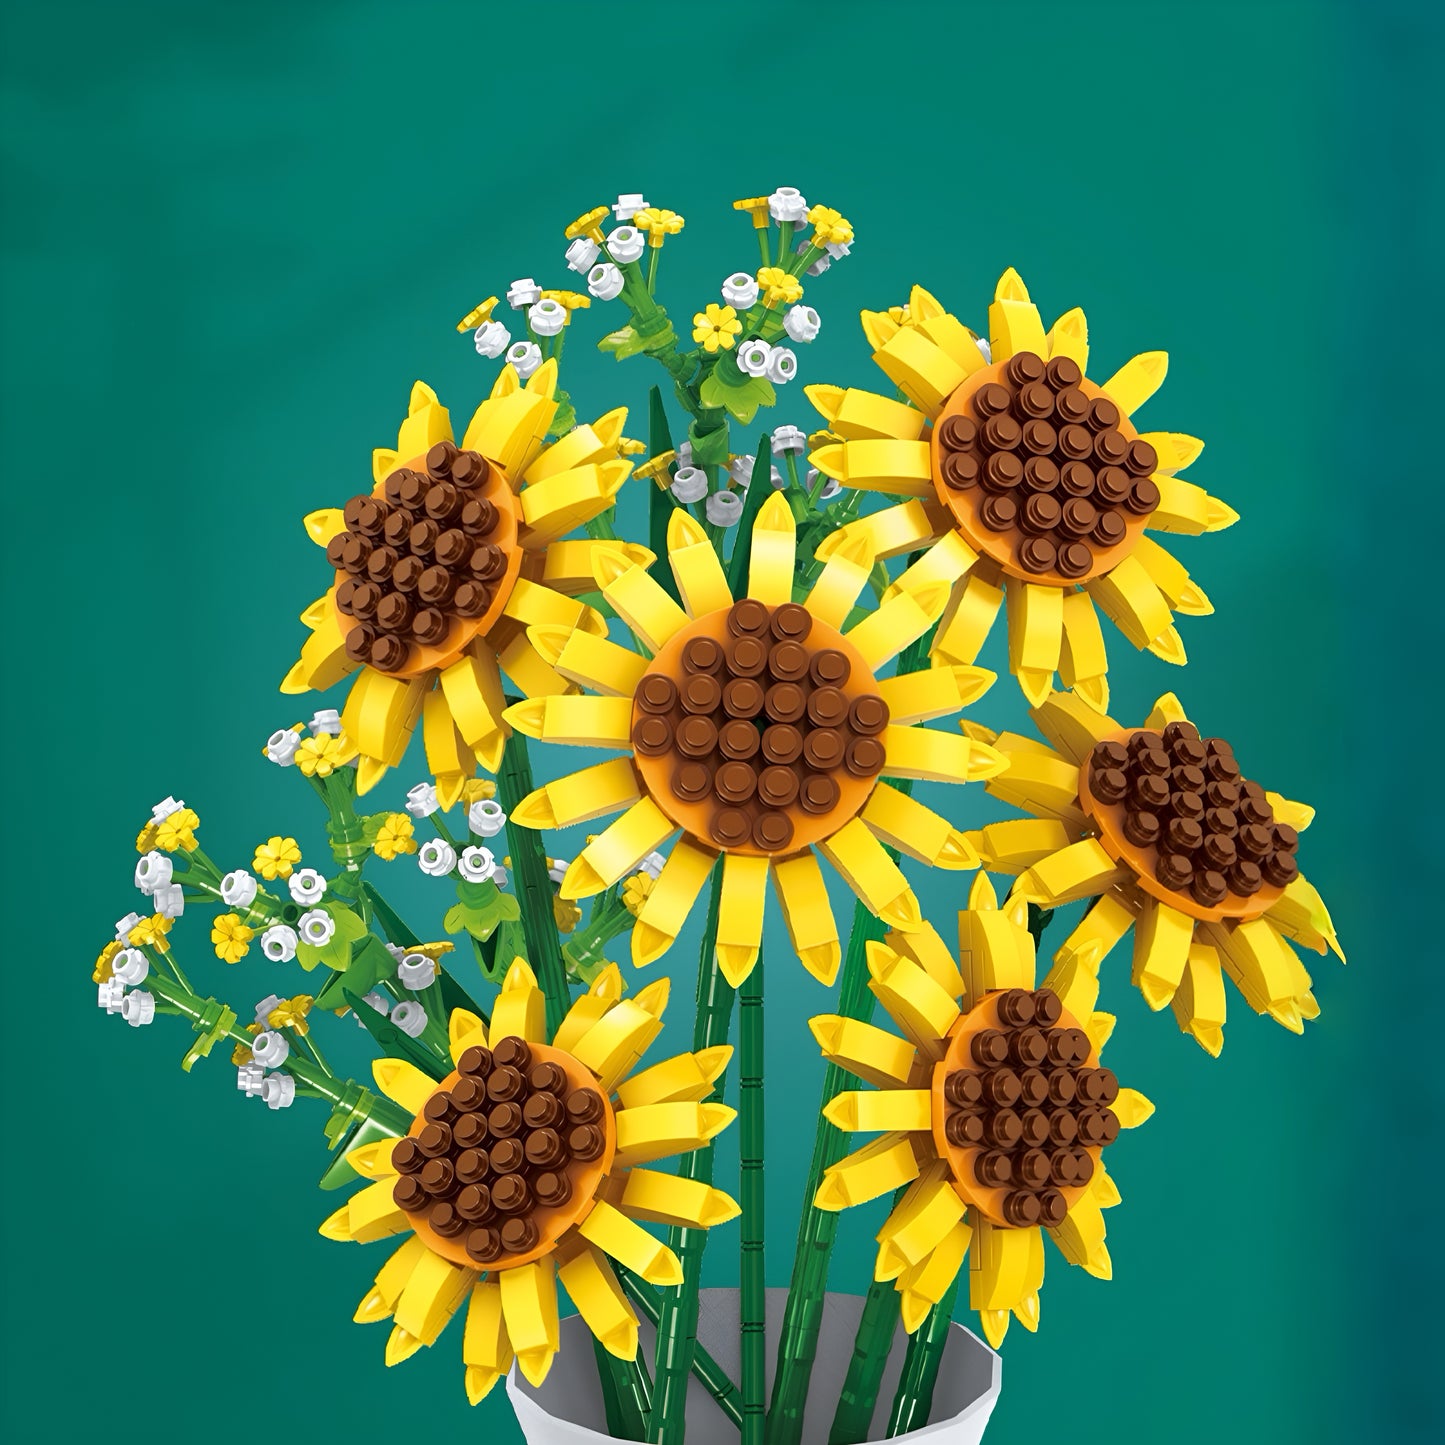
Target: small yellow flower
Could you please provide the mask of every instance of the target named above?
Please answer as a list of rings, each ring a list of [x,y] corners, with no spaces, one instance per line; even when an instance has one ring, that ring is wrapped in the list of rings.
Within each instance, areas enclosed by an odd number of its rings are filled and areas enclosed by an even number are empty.
[[[624,436],[619,438],[617,445],[618,456],[640,455],[645,454],[647,448],[645,442]]]
[[[447,953],[454,951],[455,946],[452,942],[444,940],[437,942],[420,942],[405,950],[409,953],[418,953],[435,961],[439,959]]]
[[[234,1046],[231,1058],[232,1064],[239,1068],[254,1062],[254,1057],[251,1049],[242,1044],[238,1043]]]
[[[639,872],[626,879],[623,887],[622,900],[627,910],[635,916],[639,914],[653,887],[653,880],[647,873]]]
[[[122,945],[116,941],[112,941],[103,948],[96,961],[92,976],[93,982],[99,984],[109,981],[113,975],[112,964],[115,957],[121,949]]]
[[[643,464],[635,466],[631,475],[634,479],[653,480],[660,489],[666,490],[670,483],[670,468],[676,461],[676,451],[671,450],[660,453]]]
[[[301,860],[301,852],[295,839],[291,837],[273,836],[255,850],[252,866],[253,870],[263,878],[269,880],[289,878],[294,868]]]
[[[249,944],[255,931],[243,923],[236,913],[229,913],[216,916],[210,934],[216,956],[229,965],[238,962],[249,952]]]
[[[301,772],[308,777],[327,777],[338,768],[354,760],[359,753],[356,746],[343,731],[337,735],[322,733],[309,737],[301,742],[297,750],[295,761]]]
[[[851,224],[837,210],[824,206],[814,206],[806,213],[813,228],[812,242],[819,247],[829,244],[845,245],[853,243],[854,233]]]
[[[496,785],[492,780],[478,777],[471,777],[463,784],[461,801],[469,806],[476,801],[490,800],[496,796]]]
[[[604,240],[600,224],[610,216],[610,207],[604,205],[595,208],[577,217],[566,229],[564,233],[565,239],[572,240],[585,237],[600,245]]]
[[[761,267],[757,273],[757,280],[764,293],[765,304],[770,307],[775,305],[796,303],[803,296],[803,287],[799,280],[779,267]]]
[[[751,217],[754,229],[765,229],[770,225],[769,197],[763,196],[735,200],[732,204],[734,210],[748,213]]]
[[[414,838],[414,827],[412,819],[404,813],[391,813],[383,822],[372,845],[373,852],[380,858],[390,861],[400,855],[416,853],[418,846]]]
[[[492,312],[498,301],[497,296],[491,296],[467,313],[456,325],[457,332],[462,333],[476,329],[490,319]]]
[[[808,438],[808,444],[809,452],[819,449],[824,446],[841,442],[842,438],[831,431],[823,429],[810,434]]]
[[[559,896],[554,896],[553,903],[554,921],[560,933],[568,934],[574,931],[582,917],[581,909],[572,901],[564,900]]]
[[[145,825],[138,834],[136,840],[136,851],[143,854],[153,850],[156,846],[157,826],[152,822]]]
[[[734,347],[736,337],[743,327],[733,306],[720,306],[715,303],[709,303],[704,311],[694,314],[693,340],[702,345],[707,352],[715,353],[720,349],[729,350]]]
[[[283,1001],[267,1015],[267,1023],[270,1028],[288,1028],[303,1036],[310,1030],[306,1017],[314,1003],[314,997],[302,994]]]
[[[189,852],[198,846],[194,830],[199,826],[199,817],[192,809],[184,807],[169,815],[156,826],[154,847],[166,852],[181,850]]]
[[[570,324],[570,316],[575,309],[590,309],[591,301],[590,296],[570,290],[543,290],[540,297],[544,300],[552,300],[564,307],[566,314],[564,325]]]
[[[659,208],[646,208],[636,212],[632,224],[649,235],[649,246],[656,248],[661,247],[667,235],[679,233],[683,229],[685,222],[682,216],[670,210]]]
[[[165,936],[171,930],[173,919],[158,913],[140,921],[129,933],[128,942],[134,946],[151,946],[163,953],[169,951],[169,944]]]

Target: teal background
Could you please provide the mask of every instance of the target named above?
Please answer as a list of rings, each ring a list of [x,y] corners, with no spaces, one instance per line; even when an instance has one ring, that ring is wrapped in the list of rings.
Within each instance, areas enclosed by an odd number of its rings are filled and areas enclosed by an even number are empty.
[[[1440,12],[1423,4],[965,5],[491,6],[249,2],[5,5],[3,27],[4,616],[6,1183],[0,1253],[0,1433],[10,1440],[517,1439],[502,1393],[467,1411],[456,1331],[399,1370],[381,1368],[385,1331],[348,1322],[380,1255],[320,1240],[321,1111],[304,1104],[278,1116],[239,1096],[224,1057],[179,1073],[189,1034],[169,1019],[140,1035],[95,1010],[89,968],[132,894],[133,836],[154,800],[172,792],[197,806],[211,856],[236,867],[269,832],[322,841],[310,789],[258,757],[264,735],[312,708],[274,692],[303,635],[295,617],[324,581],[299,516],[369,484],[369,448],[391,442],[413,377],[426,376],[463,419],[493,376],[452,321],[518,274],[566,285],[561,228],[580,210],[636,188],[689,218],[663,258],[661,297],[684,320],[756,247],[730,200],[791,183],[854,220],[856,253],[807,289],[825,324],[801,378],[874,384],[855,313],[901,301],[919,280],[978,326],[1000,270],[1018,265],[1047,316],[1084,305],[1100,376],[1138,349],[1167,348],[1172,371],[1146,420],[1208,439],[1195,475],[1244,513],[1233,531],[1177,545],[1218,611],[1182,625],[1192,664],[1182,675],[1114,640],[1116,714],[1134,719],[1166,688],[1238,747],[1249,773],[1320,808],[1302,856],[1332,908],[1353,964],[1318,963],[1323,1019],[1300,1040],[1253,1016],[1233,993],[1224,1058],[1212,1062],[1128,989],[1126,951],[1108,963],[1103,1004],[1120,1015],[1110,1062],[1158,1103],[1157,1117],[1113,1152],[1125,1204],[1110,1217],[1113,1283],[1050,1261],[1039,1335],[1010,1331],[992,1445],[1063,1428],[1073,1443],[1420,1440],[1439,1438],[1439,949],[1418,938],[1440,878],[1438,767],[1425,734],[1439,716],[1438,463],[1424,451],[1438,365],[1439,163],[1426,107],[1439,88]],[[785,1283],[820,1069],[800,1021],[828,998],[789,958],[776,925],[769,955],[768,1278]],[[582,341],[603,331],[596,309],[572,337],[563,371],[584,415],[644,399],[648,362],[616,368]],[[253,957],[236,972],[205,964],[204,925],[189,919],[175,934],[195,973],[239,1007],[302,978]],[[847,1220],[833,1286],[863,1288],[878,1211]],[[401,863],[394,892],[414,917],[438,920],[446,898]],[[694,941],[676,950],[672,1046],[686,1040]],[[960,878],[919,878],[926,907],[947,928]],[[736,1280],[736,1231],[721,1231],[708,1253],[710,1281]],[[1008,724],[1022,713],[1007,681],[975,713]],[[964,825],[995,815],[982,795],[944,803]],[[799,382],[773,420],[813,425]],[[391,804],[422,773],[419,759],[382,785]]]

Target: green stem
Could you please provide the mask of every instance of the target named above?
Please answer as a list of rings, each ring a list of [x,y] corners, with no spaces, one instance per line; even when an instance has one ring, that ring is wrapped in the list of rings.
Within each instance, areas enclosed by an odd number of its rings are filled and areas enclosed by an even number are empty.
[[[617,1360],[594,1335],[592,1342],[597,1365],[608,1435],[614,1439],[638,1439],[642,1437],[632,1432],[636,1427],[635,1422],[628,1420],[624,1413],[616,1371]]]
[[[947,1344],[954,1303],[959,1284],[957,1276],[926,1318],[924,1323],[909,1339],[902,1372],[891,1412],[887,1433],[889,1438],[920,1428],[928,1422],[940,1363]]]
[[[742,986],[739,996],[740,1059],[739,1070],[741,1249],[740,1269],[741,1379],[743,1400],[742,1445],[762,1445],[766,1421],[766,1314],[764,1212],[764,1009],[763,962],[760,957]]]
[[[766,226],[754,228],[759,242],[762,266],[766,267],[772,264],[769,241],[770,237],[770,228]]]
[[[668,1242],[682,1264],[683,1284],[665,1293],[657,1328],[656,1385],[648,1438],[655,1445],[683,1445],[687,1386],[695,1355],[702,1258],[707,1238],[707,1230],[673,1227]],[[698,965],[697,1000],[693,1042],[694,1052],[726,1043],[731,1020],[734,991],[716,966],[715,953],[721,896],[722,868],[720,863],[714,867],[705,932]],[[713,1165],[712,1147],[708,1146],[682,1156],[677,1172],[680,1177],[711,1184]],[[722,1095],[723,1077],[715,1083],[716,1094]]]
[[[851,1075],[831,1062],[826,1066],[813,1153],[804,1193],[804,1203],[780,1340],[768,1419],[767,1445],[798,1445],[813,1364],[816,1357],[829,1264],[839,1217],[836,1212],[816,1209],[812,1204],[826,1169],[839,1161],[847,1151],[847,1136],[822,1117],[822,1112],[849,1083]],[[860,902],[856,907],[839,986],[837,1014],[865,1022],[872,1018],[874,998],[868,988],[867,943],[882,940],[887,927]],[[917,670],[927,657],[933,629],[910,644],[900,656],[897,671],[900,675]],[[904,779],[897,784],[901,791],[912,793],[912,783]]]
[[[662,246],[652,246],[649,258],[647,273],[647,290],[649,295],[655,296],[657,275],[659,267]]]
[[[552,1037],[570,1007],[571,999],[554,916],[547,860],[540,832],[514,824],[510,816],[534,787],[526,739],[516,731],[507,741],[497,779],[499,800],[508,817],[506,828],[528,959],[544,994],[547,1035]]]
[[[900,1318],[900,1298],[893,1282],[874,1280],[869,1287],[857,1329],[854,1349],[829,1436],[829,1445],[853,1445],[868,1438],[882,1377]],[[900,1190],[894,1200],[895,1208],[901,1194]]]
[[[740,1392],[726,1372],[702,1346],[694,1344],[693,1373],[709,1392],[734,1425],[741,1427],[742,1417]],[[663,1304],[660,1291],[621,1266],[615,1266],[626,1291],[652,1324],[658,1326]]]

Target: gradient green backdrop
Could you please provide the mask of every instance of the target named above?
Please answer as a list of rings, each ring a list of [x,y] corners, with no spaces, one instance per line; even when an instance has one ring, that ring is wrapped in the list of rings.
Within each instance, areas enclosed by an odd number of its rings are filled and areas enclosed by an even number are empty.
[[[1244,513],[1240,527],[1178,548],[1218,606],[1213,619],[1186,622],[1187,674],[1112,643],[1121,716],[1173,686],[1202,723],[1235,739],[1249,772],[1321,810],[1303,853],[1354,958],[1317,967],[1323,1019],[1300,1040],[1254,1017],[1234,995],[1225,1056],[1212,1062],[1130,992],[1123,953],[1108,965],[1105,1001],[1121,1018],[1111,1062],[1158,1102],[1156,1120],[1116,1149],[1125,1206],[1111,1216],[1112,1284],[1050,1262],[1040,1334],[1011,1331],[994,1445],[1064,1430],[1072,1443],[1439,1439],[1439,951],[1415,939],[1440,877],[1438,764],[1415,751],[1438,706],[1440,485],[1423,452],[1441,315],[1424,239],[1439,235],[1438,176],[1426,106],[1439,89],[1440,21],[1426,6],[1047,4],[410,5],[252,2],[4,6],[4,615],[6,1184],[0,1246],[0,1434],[11,1440],[514,1440],[503,1392],[468,1412],[455,1333],[400,1370],[381,1368],[385,1331],[348,1322],[376,1258],[317,1237],[320,1110],[272,1114],[238,1096],[225,1057],[179,1072],[189,1034],[170,1019],[141,1034],[95,1011],[90,962],[133,896],[131,840],[152,801],[173,792],[199,807],[207,850],[231,867],[274,830],[320,844],[310,791],[257,756],[268,731],[311,711],[275,694],[323,574],[298,518],[369,483],[368,449],[390,441],[414,376],[426,376],[463,417],[491,374],[451,322],[518,274],[564,285],[561,228],[580,210],[637,187],[689,218],[663,261],[663,298],[685,317],[755,251],[729,201],[789,182],[855,221],[857,253],[808,289],[825,321],[802,378],[869,381],[857,310],[902,301],[917,280],[979,324],[998,272],[1016,264],[1048,314],[1085,306],[1101,374],[1137,350],[1167,348],[1172,371],[1148,421],[1209,439],[1196,475]],[[827,999],[775,944],[770,953],[768,1276],[785,1282],[819,1071],[800,1021]],[[643,401],[648,362],[616,367],[574,338],[565,367],[582,413]],[[204,980],[244,1009],[263,992],[300,986],[295,970],[206,967],[195,922],[178,933]],[[834,1286],[863,1288],[876,1214],[846,1225]],[[411,914],[438,918],[441,896],[397,864]],[[935,918],[959,904],[958,879],[935,874],[921,888]],[[709,1250],[710,1279],[736,1279],[735,1230]],[[812,424],[798,383],[773,419]],[[691,989],[675,989],[674,1043],[685,1034]],[[982,715],[1018,719],[1007,682]],[[382,789],[394,806],[420,762]]]

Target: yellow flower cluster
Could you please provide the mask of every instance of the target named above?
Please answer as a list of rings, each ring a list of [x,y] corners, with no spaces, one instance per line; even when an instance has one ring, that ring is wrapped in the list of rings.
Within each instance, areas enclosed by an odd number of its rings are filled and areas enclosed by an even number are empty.
[[[255,872],[268,881],[289,878],[294,868],[301,860],[301,853],[295,838],[276,835],[255,850],[252,867]]]
[[[302,994],[283,1001],[268,1013],[266,1022],[270,1028],[277,1029],[282,1028],[291,1029],[299,1035],[306,1035],[310,1029],[306,1017],[314,1003],[314,997]]]
[[[581,909],[574,902],[562,899],[559,895],[554,895],[553,902],[554,921],[560,933],[570,933],[574,931],[582,917]]]
[[[134,946],[150,946],[163,953],[169,951],[169,944],[165,936],[171,930],[173,919],[158,913],[140,921],[128,934],[128,942]]]
[[[682,216],[670,210],[659,208],[646,208],[636,212],[633,218],[633,224],[648,235],[651,248],[657,248],[662,246],[667,235],[676,234],[683,229],[685,222]]]
[[[229,964],[238,963],[249,951],[249,945],[255,931],[242,922],[238,914],[228,913],[217,916],[214,920],[210,935],[217,957]]]
[[[92,980],[97,984],[108,982],[113,975],[112,963],[122,946],[118,941],[111,941],[101,951],[98,957],[93,971]]]
[[[302,741],[297,750],[295,761],[301,772],[308,777],[327,777],[338,768],[355,760],[358,755],[358,749],[344,731],[337,735],[322,733],[311,736]]]
[[[757,280],[762,291],[765,304],[770,307],[782,304],[791,305],[800,300],[803,294],[803,288],[800,280],[780,267],[766,266],[757,271]]]
[[[493,799],[496,793],[496,786],[493,781],[479,777],[471,777],[463,785],[461,799],[462,803],[469,807],[474,802]]]
[[[732,349],[742,326],[734,308],[729,305],[720,306],[715,303],[709,303],[704,311],[694,314],[693,340],[701,345],[709,353]]]
[[[372,845],[373,852],[381,859],[390,861],[398,856],[416,853],[418,846],[414,837],[414,825],[412,819],[404,813],[391,813],[383,822]]]
[[[823,206],[813,206],[806,215],[813,228],[813,243],[819,247],[829,244],[842,245],[851,244],[854,238],[853,227],[837,210]]]
[[[647,873],[639,872],[625,879],[622,894],[622,900],[625,906],[634,916],[638,915],[652,890],[653,880]]]
[[[136,852],[144,853],[157,849],[167,852],[194,850],[197,846],[195,830],[199,825],[199,817],[192,809],[182,807],[159,823],[149,822],[141,829],[136,840]]]

